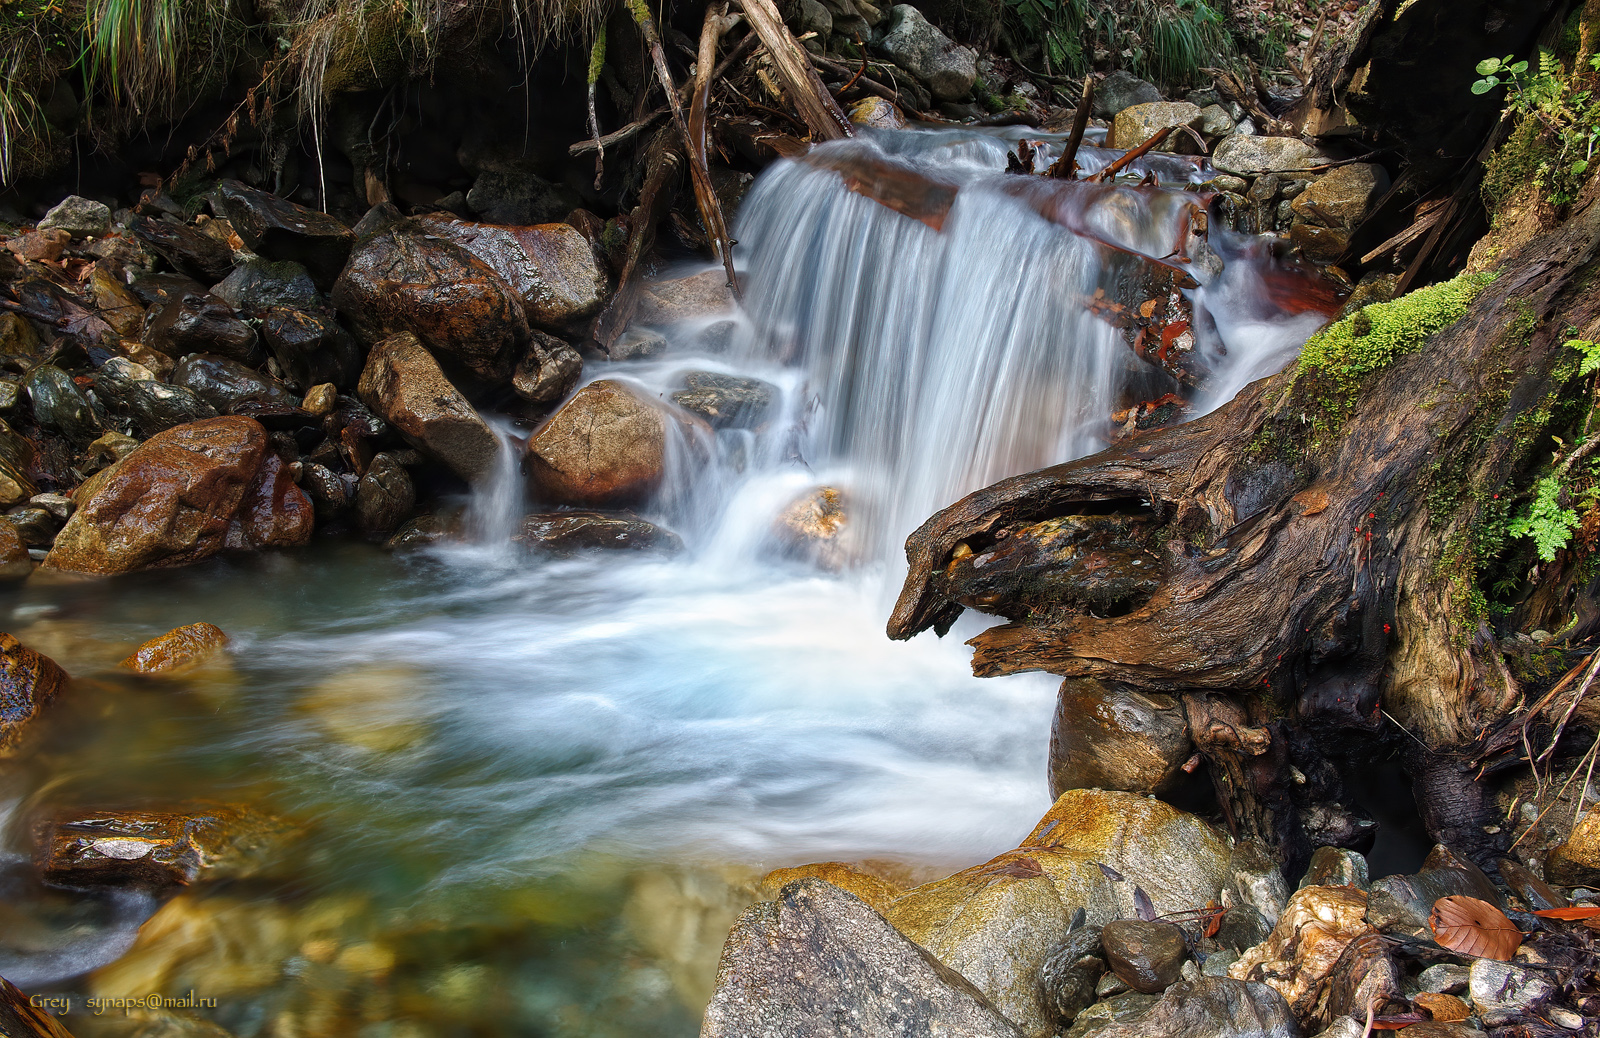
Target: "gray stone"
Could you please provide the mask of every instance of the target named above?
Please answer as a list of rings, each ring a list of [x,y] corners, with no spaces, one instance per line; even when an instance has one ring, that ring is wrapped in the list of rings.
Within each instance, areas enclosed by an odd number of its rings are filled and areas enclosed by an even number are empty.
[[[188,390],[223,414],[231,413],[237,406],[248,401],[257,401],[264,404],[294,406],[298,404],[298,398],[280,383],[248,366],[228,358],[203,354],[186,356],[177,366],[172,375],[172,384]]]
[[[1201,108],[1200,132],[1207,137],[1220,137],[1229,135],[1235,132],[1237,124],[1227,111],[1218,104],[1211,104]]]
[[[801,0],[798,6],[799,12],[798,28],[800,35],[811,31],[824,40],[831,34],[833,27],[833,17],[828,8],[816,0]]]
[[[1354,851],[1342,848],[1325,846],[1316,849],[1306,872],[1296,889],[1312,886],[1350,886],[1365,890],[1370,884],[1368,863],[1365,857]]]
[[[1214,168],[1224,172],[1248,176],[1309,168],[1332,162],[1331,157],[1296,138],[1247,136],[1237,133],[1226,138],[1214,149],[1211,160]]]
[[[132,418],[139,431],[148,436],[180,424],[218,416],[217,408],[189,389],[156,381],[153,377],[139,378],[131,369],[137,369],[149,375],[146,369],[130,363],[120,366],[114,363],[118,358],[104,365],[96,374],[93,385],[96,395],[112,413]]]
[[[1441,963],[1429,967],[1422,972],[1418,978],[1419,989],[1423,991],[1446,994],[1458,994],[1467,990],[1470,982],[1470,972],[1467,967],[1450,963]]]
[[[1241,904],[1256,908],[1270,925],[1275,925],[1289,898],[1289,891],[1275,854],[1258,840],[1245,840],[1236,845],[1232,862],[1233,888]]]
[[[30,400],[35,420],[40,426],[60,433],[79,446],[87,445],[101,434],[100,423],[89,403],[68,373],[57,367],[45,364],[32,368],[23,384]]]
[[[513,375],[512,386],[517,396],[532,403],[554,403],[569,395],[582,374],[582,358],[570,345],[554,337],[535,330],[528,353],[518,365]]]
[[[676,552],[683,548],[682,540],[672,531],[647,521],[630,512],[565,511],[533,514],[524,517],[514,540],[526,546],[559,555],[565,555],[588,549],[618,550],[622,549]]]
[[[409,516],[415,505],[416,496],[414,484],[404,468],[390,453],[380,453],[375,456],[356,486],[355,507],[358,525],[364,534],[372,538],[387,538]]]
[[[36,227],[40,230],[58,229],[65,230],[77,237],[102,235],[109,230],[111,222],[111,211],[107,205],[79,196],[73,195],[66,198],[49,210]]]
[[[1485,1017],[1498,1013],[1523,1013],[1534,1008],[1554,994],[1556,986],[1539,973],[1504,962],[1487,959],[1478,959],[1471,965],[1468,988],[1472,1005]]]
[[[1108,963],[1113,972],[1134,990],[1152,995],[1163,991],[1178,979],[1187,954],[1183,932],[1172,923],[1118,920],[1106,924],[1102,930],[1101,941]]]
[[[1238,960],[1238,956],[1233,950],[1224,949],[1212,953],[1206,956],[1201,968],[1202,975],[1206,976],[1223,977],[1228,976],[1229,967]]]
[[[272,261],[257,257],[239,265],[223,280],[210,290],[212,294],[237,310],[253,312],[276,306],[304,309],[319,307],[324,303],[307,269],[301,264],[289,261]]]
[[[1246,905],[1232,907],[1225,912],[1215,936],[1218,942],[1229,948],[1242,952],[1267,940],[1273,928],[1256,908]]]
[[[1225,978],[1203,977],[1197,982],[1182,981],[1171,986],[1159,1000],[1135,1020],[1118,1022],[1098,1032],[1096,1038],[1299,1038],[1302,1031],[1285,999],[1268,985]]]
[[[898,4],[891,9],[889,27],[880,48],[896,65],[925,82],[936,100],[961,100],[970,93],[977,76],[976,54],[969,48],[955,44],[928,21],[917,9],[906,4]]]
[[[1120,69],[1110,73],[1096,85],[1092,105],[1093,114],[1101,118],[1110,119],[1126,108],[1140,104],[1162,101],[1162,95],[1157,87],[1134,76],[1130,73]]]
[[[582,204],[581,199],[569,189],[552,183],[532,173],[513,169],[483,171],[478,175],[466,196],[466,204],[474,213],[487,222],[499,224],[526,225],[557,222],[573,209]]]
[[[42,493],[35,495],[29,499],[29,504],[35,507],[42,508],[48,512],[57,519],[64,522],[70,517],[76,506],[72,499],[64,495],[51,493]]]
[[[1350,1017],[1341,1017],[1314,1038],[1366,1038],[1366,1032],[1364,1026]]]
[[[690,372],[684,378],[685,389],[672,393],[672,399],[677,405],[701,416],[714,428],[751,428],[761,425],[768,417],[776,397],[776,389],[770,384],[757,379],[706,372]]]
[[[700,1038],[828,1038],[852,1036],[960,1034],[968,1038],[1017,1038],[1021,1033],[967,980],[894,929],[887,921],[858,898],[815,878],[786,885],[777,901],[757,903],[742,914],[728,936],[717,973],[715,990],[704,1017]]]
[[[2,519],[13,526],[24,544],[31,548],[49,547],[54,541],[63,524],[45,508],[29,505],[12,509]]]
[[[407,442],[440,461],[470,483],[482,481],[492,472],[500,443],[476,410],[444,375],[437,362],[411,333],[403,332],[384,339],[373,347],[359,381],[358,396],[364,404],[399,431]]]
[[[1080,1013],[1069,1030],[1065,1031],[1064,1038],[1094,1038],[1109,1033],[1112,1028],[1138,1020],[1160,1000],[1158,996],[1124,991],[1106,996]]]
[[[1043,998],[1044,1008],[1062,1024],[1071,1024],[1081,1012],[1093,1003],[1096,997],[1096,982],[1105,969],[1100,940],[1100,927],[1084,926],[1068,934],[1061,947],[1048,958],[1039,972],[1039,983]]]
[[[1389,185],[1389,177],[1383,167],[1368,163],[1357,163],[1334,169],[1313,182],[1293,200],[1292,207],[1296,217],[1307,222],[1330,228],[1353,229],[1364,219],[1371,205]]]
[[[1150,102],[1125,108],[1115,116],[1109,141],[1112,147],[1130,150],[1141,146],[1162,129],[1184,127],[1199,129],[1202,123],[1202,111],[1188,102]],[[1175,132],[1161,146],[1161,150],[1193,153],[1199,150],[1187,133]]]

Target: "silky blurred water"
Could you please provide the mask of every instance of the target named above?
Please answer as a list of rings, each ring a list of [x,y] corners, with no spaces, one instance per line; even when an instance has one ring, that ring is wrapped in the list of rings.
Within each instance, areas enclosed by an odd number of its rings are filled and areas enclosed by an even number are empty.
[[[1037,675],[977,681],[961,639],[986,625],[969,616],[951,637],[890,643],[882,629],[902,571],[898,543],[934,510],[997,478],[1082,455],[1102,445],[1112,408],[1170,388],[1080,304],[1098,278],[1097,249],[1042,217],[1000,181],[1007,141],[964,133],[905,133],[849,145],[925,165],[964,184],[941,233],[840,188],[838,174],[787,161],[765,173],[744,205],[738,230],[747,304],[725,350],[706,352],[687,328],[660,359],[588,366],[586,378],[620,378],[664,398],[690,369],[760,377],[777,388],[778,408],[761,429],[683,434],[662,493],[643,513],[684,537],[681,556],[602,552],[568,559],[526,558],[506,541],[525,501],[510,427],[498,476],[465,506],[474,543],[394,556],[348,541],[90,583],[34,579],[3,601],[7,628],[81,679],[46,720],[40,751],[0,773],[8,856],[0,861],[0,973],[26,988],[100,997],[188,987],[222,1002],[201,1014],[240,1035],[694,1034],[724,932],[763,870],[810,860],[884,858],[931,875],[1011,848],[1047,807],[1044,772],[1055,679]],[[195,798],[245,804],[288,821],[301,835],[247,876],[204,884],[163,908],[128,951],[154,899],[44,891],[30,876],[26,822],[40,808],[162,805]],[[1195,294],[1217,314],[1225,394],[1290,358],[1314,322],[1263,310],[1243,260]],[[143,638],[202,619],[233,637],[231,666],[170,684],[129,681],[114,664]],[[834,573],[786,554],[772,523],[788,502],[822,484],[843,490],[849,515],[852,564]],[[1108,230],[1155,247],[1172,231],[1097,212]],[[137,1019],[68,1019],[85,1034],[135,1034]]]

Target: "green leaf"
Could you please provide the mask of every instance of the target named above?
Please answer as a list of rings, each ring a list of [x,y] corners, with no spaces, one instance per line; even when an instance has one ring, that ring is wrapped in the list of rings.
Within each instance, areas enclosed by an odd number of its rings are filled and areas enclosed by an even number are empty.
[[[1501,67],[1501,61],[1497,58],[1488,58],[1479,62],[1476,67],[1477,74],[1486,76],[1498,71]]]
[[[1525,73],[1529,66],[1529,62],[1525,60],[1509,66],[1509,71],[1514,75],[1519,75]]]
[[[1576,160],[1570,168],[1571,173],[1577,175],[1581,175],[1586,172],[1589,164],[1587,160]]]
[[[1498,80],[1491,78],[1486,78],[1475,81],[1472,85],[1471,92],[1475,95],[1480,95],[1485,94],[1499,85]]]

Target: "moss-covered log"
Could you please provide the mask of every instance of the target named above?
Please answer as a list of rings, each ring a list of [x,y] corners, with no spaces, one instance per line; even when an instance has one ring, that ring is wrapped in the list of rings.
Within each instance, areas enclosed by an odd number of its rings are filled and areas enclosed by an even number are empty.
[[[948,625],[966,604],[1012,619],[972,640],[978,675],[1038,670],[1117,685],[1143,694],[1187,696],[1190,716],[1235,717],[1234,739],[1210,739],[1214,771],[1246,773],[1244,757],[1272,760],[1283,783],[1291,762],[1276,742],[1380,729],[1384,712],[1430,750],[1417,766],[1418,790],[1450,801],[1422,805],[1433,833],[1470,853],[1489,854],[1476,789],[1455,777],[1458,755],[1515,703],[1520,691],[1500,659],[1481,583],[1505,552],[1510,507],[1550,459],[1551,434],[1574,425],[1591,403],[1570,339],[1599,330],[1600,207],[1592,205],[1506,261],[1495,278],[1460,279],[1357,314],[1312,340],[1300,364],[1249,387],[1230,404],[1193,423],[1140,435],[1094,456],[1001,481],[936,514],[907,540],[910,572],[888,628],[894,639]],[[971,579],[1016,544],[1037,544],[1036,525],[1070,515],[1124,515],[1124,536],[1140,539],[1160,570],[1155,580],[1129,580],[1114,604],[1057,585],[1106,578],[1040,556],[1032,574],[1011,565],[1003,588]],[[1295,831],[1256,768],[1252,804],[1229,804],[1241,832],[1281,843]],[[1220,694],[1240,705],[1230,711],[1193,699],[1196,693]]]

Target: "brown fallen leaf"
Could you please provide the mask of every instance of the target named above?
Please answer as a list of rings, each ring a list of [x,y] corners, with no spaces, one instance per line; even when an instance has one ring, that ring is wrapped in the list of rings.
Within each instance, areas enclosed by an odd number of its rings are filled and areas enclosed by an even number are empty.
[[[1499,908],[1479,899],[1458,895],[1437,899],[1429,916],[1429,925],[1438,943],[1445,948],[1466,954],[1508,962],[1522,942],[1523,935]]]
[[[1600,907],[1588,906],[1575,906],[1534,911],[1533,915],[1543,918],[1562,920],[1582,920],[1600,917]]]
[[[1471,1014],[1469,1007],[1460,999],[1452,995],[1426,992],[1415,995],[1412,1002],[1428,1011],[1434,1020],[1440,1022],[1455,1022],[1467,1019]]]

